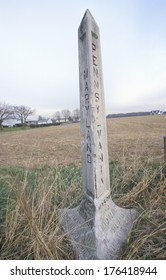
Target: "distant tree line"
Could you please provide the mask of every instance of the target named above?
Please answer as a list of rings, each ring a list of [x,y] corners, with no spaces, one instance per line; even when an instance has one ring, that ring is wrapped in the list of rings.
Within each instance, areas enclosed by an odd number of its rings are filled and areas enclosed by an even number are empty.
[[[3,122],[8,120],[15,119],[20,122],[20,126],[26,125],[29,121],[28,122],[28,117],[33,115],[35,114],[35,110],[27,106],[23,105],[18,106],[14,106],[4,103],[0,102],[0,126],[1,128],[3,126]],[[69,109],[65,109],[61,111],[57,111],[53,114],[52,118],[47,118],[43,117],[40,115],[38,116],[38,120],[34,121],[35,124],[39,123],[43,124],[47,124],[50,119],[52,123],[60,123],[61,121],[66,122],[78,122],[80,119],[80,111],[79,109],[75,109],[71,112]]]
[[[38,120],[34,122],[28,122],[30,127],[31,128],[44,127],[58,125],[65,123],[76,123],[80,121],[80,110],[78,109],[73,110],[72,113],[69,109],[65,109],[61,111],[57,111],[53,114],[52,118],[47,118],[43,116],[39,115],[38,118]]]
[[[155,110],[153,111],[137,112],[125,113],[109,114],[108,113],[107,118],[118,118],[125,117],[140,116],[144,116],[148,115],[161,114],[158,112],[162,112],[159,110]],[[166,114],[166,111],[163,111],[162,114]]]
[[[56,111],[53,116],[52,119],[53,123],[54,122],[60,121],[59,122],[63,119],[66,123],[66,121],[74,122],[78,122],[80,119],[80,111],[79,109],[75,109],[71,112],[69,109],[65,109],[63,110],[60,112],[61,111]]]

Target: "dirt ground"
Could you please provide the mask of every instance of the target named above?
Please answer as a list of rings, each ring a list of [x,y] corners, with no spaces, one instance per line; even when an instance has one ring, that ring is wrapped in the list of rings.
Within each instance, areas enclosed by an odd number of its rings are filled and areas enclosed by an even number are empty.
[[[80,124],[70,124],[72,125],[67,125],[32,129],[9,132],[0,132],[0,166],[7,167],[15,166],[34,167],[46,164],[52,165],[59,164],[70,164],[81,165],[81,141]],[[163,145],[163,136],[166,135],[166,115],[159,115],[155,116],[133,117],[109,119],[107,121],[108,135],[108,140],[109,160],[124,160],[139,156],[152,158],[156,161],[163,161],[163,156],[164,152]]]

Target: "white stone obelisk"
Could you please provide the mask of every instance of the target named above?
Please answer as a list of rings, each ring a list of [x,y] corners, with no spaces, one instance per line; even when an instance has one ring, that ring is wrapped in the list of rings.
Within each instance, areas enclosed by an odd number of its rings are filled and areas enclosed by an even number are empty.
[[[127,239],[137,214],[135,209],[124,209],[119,207],[112,201],[111,196],[108,153],[107,136],[104,94],[101,55],[100,38],[99,29],[89,10],[87,10],[82,20],[78,30],[79,58],[80,101],[82,141],[82,172],[83,198],[79,206],[73,209],[64,209],[59,211],[59,218],[61,226],[68,235],[78,259],[117,259],[121,248],[123,244]]]

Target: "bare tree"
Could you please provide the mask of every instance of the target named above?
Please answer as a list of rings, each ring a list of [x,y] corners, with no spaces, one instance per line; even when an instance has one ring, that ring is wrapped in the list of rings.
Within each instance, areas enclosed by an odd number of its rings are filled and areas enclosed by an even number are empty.
[[[22,105],[18,106],[14,106],[14,114],[15,118],[16,118],[21,121],[22,126],[24,124],[25,124],[27,117],[33,115],[35,111],[36,110],[34,110],[29,107]]]
[[[52,121],[59,121],[60,123],[61,117],[61,113],[58,111],[56,111],[53,116]]]
[[[66,109],[64,109],[63,111],[62,109],[62,114],[65,120],[66,123],[67,119],[69,119],[71,112],[70,114],[70,110]]]
[[[38,121],[44,120],[43,119],[43,118],[40,114],[38,117]]]
[[[80,117],[80,110],[78,109],[74,109],[72,113],[73,119],[73,121],[79,121]]]
[[[13,117],[13,107],[10,105],[3,103],[0,102],[0,128],[2,125],[3,121],[9,119]]]

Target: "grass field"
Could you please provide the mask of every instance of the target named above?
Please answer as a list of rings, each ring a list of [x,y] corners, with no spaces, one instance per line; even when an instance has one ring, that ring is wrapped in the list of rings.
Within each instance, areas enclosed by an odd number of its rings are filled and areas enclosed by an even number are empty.
[[[25,130],[8,132],[0,132],[0,141],[1,145],[0,150],[0,166],[7,166],[36,167],[45,164],[53,165],[60,164],[73,164],[77,165],[81,163],[81,137],[79,124],[73,124],[71,125],[50,127]],[[163,137],[166,133],[166,115],[156,115],[158,116],[135,117],[112,119],[107,120],[108,132],[108,140],[109,156],[110,160],[117,160],[121,161],[128,158],[140,156],[152,158],[156,161],[160,161],[163,160]]]
[[[69,125],[16,131],[0,132],[0,255],[0,259],[75,259],[74,254],[65,236],[57,224],[57,207],[75,207],[81,199],[81,137],[79,124]],[[120,206],[138,208],[139,216],[128,239],[121,252],[120,259],[166,259],[166,207],[165,203],[166,187],[166,178],[163,171],[164,161],[163,137],[166,133],[166,115],[158,116],[134,117],[107,120],[111,184],[112,195],[115,202]]]

